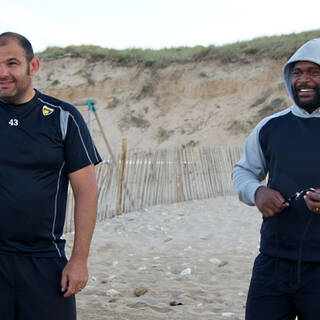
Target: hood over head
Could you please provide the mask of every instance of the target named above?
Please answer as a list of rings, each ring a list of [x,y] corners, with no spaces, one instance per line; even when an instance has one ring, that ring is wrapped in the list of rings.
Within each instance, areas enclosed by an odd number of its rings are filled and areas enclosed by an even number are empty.
[[[291,72],[293,68],[295,62],[300,61],[306,61],[315,63],[319,65],[320,65],[320,38],[316,38],[307,42],[298,49],[288,61],[285,65],[283,70],[283,74],[286,87],[289,94],[291,98],[294,102],[296,105],[296,102],[293,95],[291,81]]]

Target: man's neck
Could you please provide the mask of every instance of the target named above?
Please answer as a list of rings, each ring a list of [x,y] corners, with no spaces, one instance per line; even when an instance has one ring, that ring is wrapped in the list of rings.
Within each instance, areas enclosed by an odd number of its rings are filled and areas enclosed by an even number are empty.
[[[0,97],[0,101],[6,104],[19,105],[27,103],[33,99],[36,93],[34,89],[31,89],[29,93],[24,95],[23,97],[13,97],[11,100],[10,98],[6,99],[1,99]]]

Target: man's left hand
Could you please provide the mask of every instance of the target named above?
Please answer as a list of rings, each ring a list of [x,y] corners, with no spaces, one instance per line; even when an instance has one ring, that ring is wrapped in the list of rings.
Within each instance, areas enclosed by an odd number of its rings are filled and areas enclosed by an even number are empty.
[[[320,214],[320,189],[310,189],[313,191],[307,191],[306,196],[305,194],[304,199],[309,210],[318,214]]]
[[[88,279],[88,270],[86,261],[79,260],[71,257],[69,261],[65,267],[62,273],[61,286],[61,291],[64,292],[64,297],[68,297],[74,294],[78,293],[86,286]]]

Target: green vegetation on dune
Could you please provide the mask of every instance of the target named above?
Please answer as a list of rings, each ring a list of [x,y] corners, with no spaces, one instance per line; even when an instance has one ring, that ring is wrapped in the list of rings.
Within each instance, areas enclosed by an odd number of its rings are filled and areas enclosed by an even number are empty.
[[[290,56],[302,45],[309,40],[320,37],[320,29],[299,33],[295,33],[287,35],[264,37],[257,38],[249,41],[244,41],[215,48],[211,54],[220,60],[227,62],[237,61],[244,55],[254,55],[258,57],[267,57],[277,59]]]
[[[165,65],[171,62],[184,62],[197,60],[198,61],[210,59],[214,59],[226,63],[239,61],[244,57],[249,55],[257,57],[269,57],[275,59],[288,57],[294,53],[302,44],[311,39],[320,37],[320,29],[299,33],[292,33],[294,34],[258,38],[248,41],[243,41],[221,46],[216,46],[212,45],[207,47],[201,46],[189,47],[167,48],[157,50],[136,48],[121,50],[110,49],[92,45],[68,46],[64,48],[56,47],[49,47],[37,55],[42,59],[49,59],[69,55],[73,57],[83,57],[91,61],[108,60],[114,61],[122,64],[143,63],[147,66],[157,65],[158,66]]]
[[[55,58],[68,55],[75,57],[84,57],[92,61],[97,61],[105,59],[114,61],[125,64],[130,63],[144,63],[151,66],[156,63],[163,63],[177,61],[186,61],[191,59],[196,55],[201,53],[206,48],[201,46],[191,47],[166,48],[158,50],[133,48],[132,49],[118,50],[89,45],[81,45],[79,46],[68,46],[64,48],[56,47],[49,47],[37,55],[42,59]]]

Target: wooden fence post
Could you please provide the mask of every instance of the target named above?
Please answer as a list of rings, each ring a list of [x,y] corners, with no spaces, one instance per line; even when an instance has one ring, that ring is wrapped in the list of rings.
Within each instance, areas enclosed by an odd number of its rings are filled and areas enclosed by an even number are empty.
[[[117,215],[121,215],[122,203],[123,186],[124,176],[125,167],[126,161],[127,145],[127,141],[128,140],[124,139],[122,141],[122,156],[121,165],[120,184],[119,199],[118,206]]]
[[[178,153],[179,157],[179,161],[178,165],[180,169],[179,171],[178,169],[178,177],[177,194],[177,201],[180,202],[184,201],[183,186],[183,178],[184,170],[183,151],[183,147],[181,142],[179,140]]]

